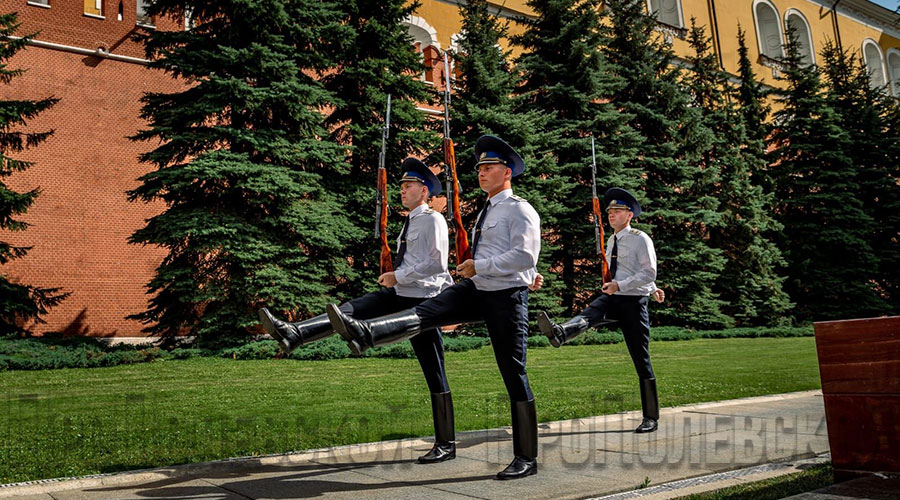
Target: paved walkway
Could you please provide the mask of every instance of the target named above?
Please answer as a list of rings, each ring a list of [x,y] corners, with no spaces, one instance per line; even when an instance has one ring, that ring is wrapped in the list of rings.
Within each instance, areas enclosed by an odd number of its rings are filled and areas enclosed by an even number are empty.
[[[539,475],[513,481],[497,481],[492,478],[513,457],[509,428],[459,433],[457,459],[437,465],[416,465],[415,458],[431,447],[428,440],[411,439],[350,446],[285,455],[239,459],[61,481],[50,481],[0,486],[0,497],[42,500],[175,499],[413,499],[577,499],[617,494],[615,498],[673,498],[683,491],[663,483],[715,488],[720,480],[735,480],[777,470],[784,465],[752,467],[773,462],[789,462],[826,453],[828,448],[823,402],[820,390],[663,409],[658,432],[638,435],[630,431],[640,422],[640,415],[635,412],[540,424]],[[707,475],[741,469],[751,473]]]

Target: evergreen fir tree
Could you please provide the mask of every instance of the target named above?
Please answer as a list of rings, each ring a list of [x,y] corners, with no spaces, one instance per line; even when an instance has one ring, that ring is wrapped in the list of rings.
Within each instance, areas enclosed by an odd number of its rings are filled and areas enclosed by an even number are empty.
[[[872,283],[878,264],[870,242],[874,221],[864,212],[856,169],[849,152],[853,146],[848,132],[841,126],[840,119],[824,95],[818,68],[802,65],[796,34],[790,31],[783,79],[786,84],[784,95],[778,98],[783,107],[775,113],[775,148],[772,152],[773,175],[776,181],[777,212],[785,228],[783,246],[789,265],[786,287],[797,306],[797,317],[803,320],[841,319],[870,316],[886,310],[886,304],[876,293]]]
[[[26,213],[41,193],[38,188],[25,192],[16,192],[2,180],[32,167],[33,162],[15,159],[9,156],[40,144],[50,137],[54,131],[34,132],[24,132],[20,130],[30,120],[57,103],[58,99],[50,97],[38,100],[0,100],[0,229],[8,231],[24,231],[30,224],[16,218]],[[12,282],[5,273],[0,273],[0,335],[12,333],[24,333],[21,325],[28,321],[43,322],[40,316],[69,296],[58,288],[44,288]],[[11,40],[20,26],[16,13],[0,14],[0,83],[9,85],[14,78],[24,73],[23,69],[9,69],[8,62],[15,54],[24,48],[33,35]],[[0,241],[0,265],[25,256],[30,248]]]
[[[464,220],[473,223],[486,194],[478,186],[473,150],[475,142],[482,134],[496,135],[506,141],[521,154],[527,166],[524,176],[512,180],[514,191],[529,201],[541,215],[542,229],[546,236],[556,220],[562,200],[545,195],[557,189],[559,180],[548,175],[556,165],[553,159],[544,153],[547,142],[547,117],[538,109],[520,109],[512,95],[520,80],[520,74],[511,71],[510,52],[498,49],[500,41],[508,37],[508,26],[491,13],[487,0],[471,0],[459,6],[462,25],[459,52],[454,54],[456,79],[451,100],[451,136],[454,140],[457,157],[457,167],[462,187],[461,196],[466,199]],[[558,296],[562,293],[564,285],[550,269],[548,254],[553,245],[544,238],[538,269],[545,276],[544,286],[540,291],[531,293],[529,301],[533,310],[546,310],[553,314],[559,314]]]
[[[857,195],[862,202],[862,209],[874,222],[873,233],[868,237],[879,264],[874,279],[887,304],[893,304],[893,308],[883,313],[897,313],[900,309],[900,243],[897,238],[900,233],[900,188],[897,183],[900,173],[900,124],[892,114],[896,109],[897,103],[884,89],[872,88],[869,73],[865,65],[855,54],[849,55],[828,41],[823,50],[823,70],[826,77],[828,101],[837,113],[840,125],[848,134],[853,147],[847,152],[855,166],[859,190]]]
[[[762,83],[757,80],[749,55],[749,50],[747,46],[745,32],[738,26],[739,82],[737,98],[747,133],[748,140],[753,142],[754,147],[765,144],[770,131],[766,124],[771,110],[768,104],[768,99],[771,94]]]
[[[603,50],[614,71],[625,81],[612,96],[612,103],[633,117],[628,124],[642,135],[642,141],[637,147],[639,154],[625,165],[644,172],[643,190],[637,193],[647,210],[636,227],[644,229],[653,237],[658,258],[658,285],[667,290],[667,302],[652,315],[658,322],[703,327],[724,327],[733,321],[722,312],[723,302],[712,287],[726,265],[722,251],[709,246],[709,229],[722,223],[715,193],[718,173],[714,167],[702,164],[702,153],[711,148],[713,133],[703,125],[700,110],[692,106],[690,96],[680,84],[680,70],[674,65],[672,49],[655,30],[655,18],[644,13],[644,3],[625,0],[609,0],[605,11],[611,31]]]
[[[606,99],[622,89],[625,84],[598,49],[609,35],[599,18],[600,2],[593,0],[531,0],[527,3],[537,18],[525,21],[526,31],[512,40],[523,50],[516,67],[523,73],[523,82],[517,90],[520,95],[518,106],[521,113],[537,111],[548,119],[546,130],[550,133],[543,147],[554,155],[555,163],[542,172],[551,182],[555,200],[548,202],[542,215],[544,229],[551,233],[551,243],[542,253],[554,269],[559,269],[563,283],[562,304],[568,316],[585,307],[584,300],[600,289],[602,260],[597,256],[591,213],[591,137],[596,138],[598,195],[602,197],[606,188],[617,186],[638,190],[642,181],[638,165],[625,163],[637,154],[635,147],[640,139],[626,124],[633,116],[624,114]]]
[[[431,101],[434,97],[419,76],[434,61],[423,61],[421,54],[416,52],[404,20],[415,12],[420,4],[403,0],[368,1],[364,0],[346,0],[335,4],[345,28],[341,38],[316,50],[333,50],[335,66],[323,76],[324,87],[341,103],[332,110],[326,121],[332,141],[348,147],[350,169],[347,176],[325,179],[328,189],[341,194],[341,200],[359,235],[350,241],[343,253],[352,260],[354,273],[343,282],[342,291],[352,297],[374,289],[379,271],[379,248],[373,236],[376,175],[386,108],[387,94],[392,95],[391,129],[386,151],[389,190],[388,203],[396,206],[397,195],[393,187],[398,177],[400,162],[407,156],[422,156],[439,145],[434,123],[429,124],[424,113],[416,109],[417,105]],[[396,217],[390,234],[395,235],[400,232],[400,218]]]
[[[133,139],[161,141],[161,145],[140,157],[156,169],[140,178],[142,184],[128,194],[132,200],[165,202],[166,211],[152,218],[130,238],[133,243],[161,246],[169,251],[148,286],[152,298],[148,310],[132,317],[146,323],[145,331],[172,340],[177,333],[191,333],[209,345],[245,339],[247,331],[257,323],[254,309],[264,304],[281,311],[318,312],[334,298],[328,297],[339,278],[350,273],[342,251],[346,238],[360,236],[341,211],[333,193],[321,187],[323,180],[343,173],[344,148],[328,141],[321,108],[338,104],[312,75],[333,66],[317,49],[321,41],[340,36],[341,22],[329,5],[313,0],[286,2],[276,0],[231,1],[156,0],[149,7],[149,15],[181,18],[187,10],[193,17],[190,31],[151,31],[136,37],[144,43],[151,66],[192,84],[181,92],[145,94],[142,115],[150,124]]]
[[[723,311],[742,326],[783,324],[791,321],[788,312],[792,305],[782,286],[784,279],[777,274],[785,263],[777,246],[767,236],[781,229],[781,225],[774,221],[769,210],[773,197],[751,183],[751,172],[761,169],[764,162],[754,148],[744,147],[749,141],[743,110],[733,105],[736,92],[728,81],[728,75],[718,67],[717,59],[711,49],[710,40],[692,17],[688,40],[694,52],[688,59],[691,69],[686,78],[686,84],[692,95],[694,104],[702,113],[704,126],[714,132],[711,147],[703,153],[702,166],[718,170],[719,176],[715,193],[720,202],[721,223],[710,228],[710,244],[723,252],[727,262],[717,280],[715,289],[724,301]]]
[[[876,227],[876,232],[880,237],[872,244],[879,260],[879,269],[877,280],[886,296],[888,303],[893,305],[892,314],[900,314],[900,255],[900,194],[899,173],[900,164],[893,162],[894,168],[889,178],[893,183],[885,187],[883,194],[879,194],[879,205],[883,209],[875,215]],[[886,100],[885,104],[887,108],[885,112],[886,136],[895,138],[893,146],[900,147],[900,100]],[[892,158],[899,158],[900,154],[894,152]]]

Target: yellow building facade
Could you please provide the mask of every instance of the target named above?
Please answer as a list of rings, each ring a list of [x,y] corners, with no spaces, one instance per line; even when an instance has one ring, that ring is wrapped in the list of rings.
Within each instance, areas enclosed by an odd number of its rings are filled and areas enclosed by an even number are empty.
[[[685,57],[691,53],[685,37],[693,17],[711,38],[723,69],[736,76],[738,70],[738,29],[744,30],[756,74],[762,82],[775,87],[781,86],[776,80],[779,70],[778,58],[782,56],[788,27],[794,27],[807,61],[814,64],[820,63],[822,47],[829,41],[857,54],[868,66],[874,86],[888,84],[888,91],[900,98],[900,15],[866,0],[646,0],[648,10],[658,13],[660,34],[670,41],[677,56]],[[422,5],[408,22],[411,33],[426,56],[456,46],[461,24],[458,8],[459,0],[421,0]],[[523,0],[509,0],[504,2],[490,2],[499,16],[512,20],[516,17],[534,15]],[[510,24],[510,33],[521,32],[522,27],[514,22]]]

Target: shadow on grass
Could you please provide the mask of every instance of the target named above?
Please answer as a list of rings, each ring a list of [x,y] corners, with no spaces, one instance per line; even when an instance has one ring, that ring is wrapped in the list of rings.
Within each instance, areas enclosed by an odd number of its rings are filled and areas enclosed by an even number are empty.
[[[420,437],[415,434],[411,433],[387,433],[389,434],[382,435],[379,439],[379,441],[397,440],[400,439],[415,438]]]

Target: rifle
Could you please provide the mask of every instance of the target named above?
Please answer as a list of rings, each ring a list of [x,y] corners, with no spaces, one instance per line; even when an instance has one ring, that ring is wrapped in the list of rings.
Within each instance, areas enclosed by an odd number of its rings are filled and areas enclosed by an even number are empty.
[[[457,266],[465,261],[474,258],[468,241],[468,236],[461,219],[459,195],[459,184],[457,176],[454,147],[450,134],[450,124],[449,113],[451,89],[449,63],[447,52],[444,52],[444,72],[445,76],[444,109],[444,125],[443,146],[444,160],[446,171],[446,187],[448,212],[447,219],[452,222],[455,229],[455,240],[457,260]]]
[[[389,135],[391,104],[391,95],[387,94],[387,106],[385,118],[385,123],[382,129],[382,138],[381,151],[378,158],[376,201],[375,234],[376,239],[380,239],[381,252],[380,255],[380,274],[393,271],[393,267],[391,251],[387,238],[387,219],[389,209],[387,199],[387,180],[385,164],[386,148],[386,143]]]
[[[602,211],[597,193],[596,180],[596,176],[597,168],[596,163],[595,142],[593,136],[591,137],[592,153],[592,204],[594,219],[594,224],[597,253],[602,257],[602,283],[606,283],[612,281],[609,269],[609,264],[606,257],[605,248],[605,238],[602,223]]]

